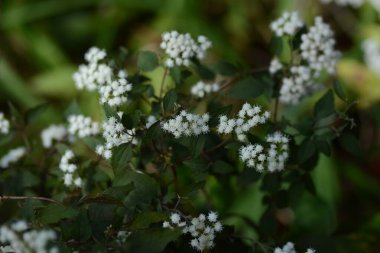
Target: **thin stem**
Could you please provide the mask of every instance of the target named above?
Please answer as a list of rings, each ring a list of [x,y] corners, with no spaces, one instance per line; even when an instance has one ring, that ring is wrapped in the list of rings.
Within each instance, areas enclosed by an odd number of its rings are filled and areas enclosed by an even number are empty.
[[[49,198],[43,197],[24,196],[23,196],[0,196],[0,201],[9,200],[37,200],[51,202],[63,206],[63,204],[55,200]]]
[[[165,68],[162,80],[160,86],[160,92],[159,97],[161,101],[163,94],[163,88],[165,83],[166,77],[168,73],[168,69],[166,66]]]
[[[279,107],[279,97],[276,97],[275,100],[274,104],[273,117],[273,121],[276,122],[277,122],[277,118]]]

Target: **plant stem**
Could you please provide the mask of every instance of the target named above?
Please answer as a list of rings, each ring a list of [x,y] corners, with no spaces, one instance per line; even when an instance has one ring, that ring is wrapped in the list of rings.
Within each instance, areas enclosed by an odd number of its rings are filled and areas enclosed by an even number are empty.
[[[273,121],[276,122],[277,122],[277,118],[279,107],[279,97],[276,97],[275,99],[273,113]]]
[[[63,204],[55,200],[49,198],[43,197],[24,196],[23,196],[0,196],[0,201],[7,200],[38,200],[50,202],[63,206]]]
[[[162,80],[160,86],[160,92],[159,97],[161,101],[163,94],[163,88],[165,83],[166,77],[168,73],[168,69],[166,66],[165,68]]]

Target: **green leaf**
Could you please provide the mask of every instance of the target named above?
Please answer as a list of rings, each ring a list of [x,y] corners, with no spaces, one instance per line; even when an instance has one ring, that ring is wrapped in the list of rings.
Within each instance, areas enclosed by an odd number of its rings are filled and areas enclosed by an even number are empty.
[[[346,97],[341,84],[339,81],[334,81],[333,83],[333,87],[336,95],[343,101],[346,102]]]
[[[63,206],[56,204],[50,204],[42,209],[39,214],[39,222],[45,225],[46,225],[59,222],[61,220],[66,218],[70,218],[76,216],[78,213],[78,211],[72,208]]]
[[[230,90],[227,95],[227,96],[238,99],[242,99],[246,100],[259,97],[261,95],[265,92],[266,88],[266,87],[265,83],[260,82],[251,76],[248,77],[243,79],[236,83]]]
[[[72,101],[68,107],[64,112],[64,117],[67,118],[71,115],[76,115],[81,114],[81,111],[79,106],[76,100]]]
[[[166,245],[181,236],[182,232],[180,229],[171,229],[155,228],[151,228],[153,229],[138,230],[134,232],[129,236],[125,245],[124,246],[124,252],[143,253],[155,253],[164,252]]]
[[[38,117],[42,115],[48,108],[49,103],[44,103],[30,109],[26,112],[24,120],[26,124],[29,124],[34,122],[34,121],[38,119]]]
[[[345,150],[355,157],[360,156],[362,153],[362,151],[359,145],[358,139],[351,133],[349,132],[345,132],[339,139],[339,141],[344,150]]]
[[[143,51],[139,53],[137,61],[137,66],[143,71],[153,71],[158,65],[159,64],[157,56],[155,53],[148,51]]]
[[[204,135],[199,135],[201,136],[196,136],[192,137],[191,144],[191,149],[192,155],[194,158],[198,157],[201,153],[205,145],[206,141],[206,136]]]
[[[298,150],[298,159],[299,163],[302,163],[306,161],[313,156],[316,151],[316,147],[314,141],[309,138],[306,138],[301,144]]]
[[[181,83],[182,79],[181,78],[181,71],[179,67],[177,66],[173,66],[175,67],[170,68],[169,73],[172,78],[177,85]]]
[[[332,114],[335,112],[334,97],[332,90],[329,90],[323,97],[318,100],[314,109],[314,114],[316,118],[322,118]]]
[[[111,164],[114,170],[115,174],[119,174],[117,172],[119,171],[127,168],[128,164],[132,157],[132,149],[131,144],[127,143],[125,143],[117,147],[113,150],[112,161],[111,159]]]
[[[272,53],[278,57],[280,61],[286,63],[290,63],[292,53],[291,44],[288,37],[278,37],[276,36],[272,38],[271,45],[271,49]]]
[[[115,109],[111,107],[107,104],[104,104],[103,107],[105,114],[107,118],[114,117],[119,120],[121,120]]]
[[[319,151],[323,153],[327,156],[331,156],[331,151],[332,153],[330,143],[329,141],[319,140],[317,142],[316,140],[317,147]]]
[[[196,159],[189,160],[184,162],[185,165],[191,169],[191,175],[195,182],[200,182],[204,181],[207,177],[208,173],[208,166],[207,162],[200,158],[196,158]]]
[[[169,112],[173,110],[175,106],[175,104],[177,100],[177,95],[174,89],[170,89],[166,94],[163,99],[163,104],[164,110],[165,112]]]
[[[206,66],[199,63],[194,63],[195,69],[199,76],[202,80],[214,80],[215,78],[215,74],[211,69]]]
[[[256,171],[255,169],[246,167],[240,175],[239,174],[238,180],[238,184],[242,186],[243,187],[250,185],[250,184],[259,180],[262,174]]]
[[[220,61],[218,62],[212,66],[212,69],[219,74],[225,76],[232,76],[236,74],[238,70],[237,70],[236,66],[228,62],[224,61]]]
[[[150,224],[154,223],[161,222],[165,221],[167,218],[167,216],[161,212],[148,211],[140,213],[133,221],[130,227],[132,229],[144,229],[148,228]]]
[[[235,171],[235,168],[229,164],[223,161],[219,160],[217,160],[212,167],[212,171],[218,174],[227,174],[232,172]]]

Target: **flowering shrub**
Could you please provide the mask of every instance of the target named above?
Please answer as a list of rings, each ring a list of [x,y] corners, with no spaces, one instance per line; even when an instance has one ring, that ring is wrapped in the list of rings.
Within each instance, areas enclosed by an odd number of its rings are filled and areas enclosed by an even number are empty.
[[[28,252],[211,252],[296,252],[294,244],[289,241],[282,249],[283,240],[274,240],[276,232],[287,223],[278,218],[279,213],[289,211],[292,204],[305,192],[316,193],[310,175],[321,154],[332,155],[332,142],[351,129],[352,121],[346,114],[351,105],[335,77],[335,66],[340,55],[335,46],[334,31],[318,16],[310,27],[305,26],[298,13],[285,13],[269,26],[273,33],[273,62],[264,69],[253,69],[224,61],[209,63],[204,62],[213,43],[203,34],[195,39],[188,33],[184,34],[174,31],[163,33],[159,52],[143,51],[138,54],[136,71],[129,72],[104,50],[94,47],[85,54],[85,63],[72,75],[78,92],[96,96],[102,109],[102,118],[93,118],[86,114],[75,101],[67,106],[59,124],[53,123],[40,130],[40,138],[26,133],[48,105],[41,105],[22,113],[10,104],[10,114],[0,113],[0,126],[2,157],[0,161],[2,202],[7,203],[15,201],[19,203],[7,217],[11,221],[0,228],[0,241],[3,251]],[[208,192],[214,183],[215,188],[222,187],[233,198],[244,192],[247,186],[259,183],[265,209],[257,224],[251,226],[259,240],[242,237],[233,225],[222,222],[229,215],[209,198]],[[313,112],[306,112],[300,117],[289,118],[281,112],[283,108],[300,107],[314,93],[318,97]],[[162,78],[159,84],[153,84],[149,72],[162,70]],[[338,98],[344,109],[338,109],[335,105]],[[310,248],[305,252],[316,252]]]

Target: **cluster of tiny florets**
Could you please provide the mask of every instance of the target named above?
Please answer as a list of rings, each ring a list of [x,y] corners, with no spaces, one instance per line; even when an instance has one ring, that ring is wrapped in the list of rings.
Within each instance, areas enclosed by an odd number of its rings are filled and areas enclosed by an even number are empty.
[[[278,247],[276,247],[273,253],[296,253],[296,251],[293,243],[291,242],[287,242],[282,248]],[[315,253],[316,251],[314,249],[310,248],[304,253]]]
[[[267,111],[262,111],[261,107],[257,105],[253,106],[246,102],[238,113],[238,118],[228,118],[227,116],[223,115],[219,117],[219,124],[217,129],[218,133],[225,134],[229,134],[233,132],[237,135],[237,138],[241,141],[246,141],[246,133],[252,128],[260,124],[265,124],[270,117],[270,113]]]
[[[61,158],[59,166],[60,170],[64,173],[64,184],[67,186],[72,186],[74,185],[78,187],[81,187],[82,183],[82,179],[78,176],[77,176],[75,172],[77,171],[78,166],[71,161],[74,159],[74,153],[70,150],[66,150],[64,154]]]
[[[204,134],[209,132],[209,128],[208,124],[209,118],[209,114],[198,115],[189,113],[184,110],[174,118],[162,123],[161,127],[165,131],[173,134],[176,139],[182,136],[187,136]]]
[[[280,37],[284,35],[288,35],[291,36],[295,34],[299,28],[300,28],[304,25],[302,21],[299,16],[298,12],[284,12],[282,16],[276,20],[272,22],[270,26],[271,30],[275,33],[276,36]]]
[[[26,148],[24,147],[19,147],[11,150],[0,159],[0,167],[2,168],[6,168],[12,163],[14,163],[20,160],[26,153]]]
[[[83,64],[79,66],[79,70],[73,74],[73,78],[77,89],[81,90],[86,89],[90,91],[95,91],[101,86],[112,81],[112,69],[106,64],[100,62],[105,59],[107,55],[105,51],[95,47],[91,47],[85,55],[85,59],[88,65]]]
[[[137,141],[135,137],[135,129],[125,129],[122,123],[118,121],[115,117],[111,117],[106,121],[104,121],[102,126],[103,128],[103,137],[105,140],[105,145],[97,145],[96,150],[97,154],[101,155],[106,159],[110,159],[112,156],[112,148],[116,147],[124,143],[128,143],[137,144]]]
[[[76,85],[77,89],[81,90],[86,89],[90,91],[98,91],[100,98],[100,104],[107,104],[111,106],[118,106],[125,103],[127,99],[126,93],[132,90],[132,84],[128,83],[127,78],[126,80],[127,75],[125,71],[119,71],[116,77],[112,68],[104,62],[107,55],[105,51],[95,47],[91,47],[85,55],[86,65],[80,65],[78,71],[74,73],[73,78]]]
[[[283,64],[281,63],[277,57],[275,57],[271,60],[270,64],[269,69],[270,74],[273,75],[275,74],[283,68]]]
[[[63,125],[55,125],[53,124],[48,127],[41,132],[41,136],[42,144],[44,148],[50,148],[52,145],[54,140],[56,141],[60,141],[64,139],[67,134],[67,131],[65,126]]]
[[[210,41],[204,36],[198,36],[196,41],[192,38],[190,34],[186,33],[185,34],[181,34],[176,31],[172,31],[170,32],[166,32],[162,34],[162,41],[160,47],[164,50],[167,57],[165,65],[169,68],[176,66],[189,66],[191,58],[195,57],[199,59],[204,59],[206,52],[212,45]]]
[[[362,48],[364,52],[364,60],[365,62],[371,70],[380,75],[380,45],[379,41],[372,39],[366,39],[362,44]]]
[[[68,128],[68,132],[72,135],[79,136],[77,137],[82,138],[99,134],[100,131],[98,122],[92,121],[92,119],[83,115],[71,115],[68,117],[68,121],[69,125]]]
[[[0,134],[8,134],[9,132],[10,124],[8,120],[7,120],[2,112],[0,112]]]
[[[364,1],[362,0],[319,0],[323,3],[326,4],[330,3],[334,3],[341,6],[351,6],[357,8],[363,5]]]
[[[286,136],[279,132],[276,132],[272,134],[267,136],[266,141],[270,147],[265,148],[259,144],[251,144],[241,147],[239,152],[240,154],[240,159],[249,167],[253,168],[259,172],[266,170],[270,172],[281,171],[285,168],[285,163],[288,158],[289,154],[289,148],[288,144],[289,140]]]
[[[314,25],[310,27],[309,32],[301,36],[301,43],[300,47],[301,51],[301,57],[308,62],[309,67],[316,72],[315,76],[322,71],[327,71],[330,75],[335,73],[336,64],[339,58],[340,54],[339,52],[335,50],[335,43],[334,33],[328,24],[324,23],[322,17],[316,17]]]
[[[218,92],[220,89],[220,84],[218,83],[209,84],[202,82],[204,81],[200,81],[191,87],[191,94],[197,97],[202,98],[206,95],[212,93]]]
[[[179,213],[172,213],[169,221],[165,221],[163,224],[163,228],[171,228],[178,227],[182,229],[183,234],[189,234],[192,238],[190,245],[195,249],[202,252],[202,251],[213,248],[215,245],[214,241],[216,233],[220,233],[223,229],[222,223],[218,221],[218,214],[211,211],[206,215],[201,213],[198,217],[182,219]]]
[[[57,247],[50,247],[50,242],[57,239],[55,232],[51,230],[34,230],[29,228],[27,223],[22,220],[17,221],[9,225],[2,225],[0,228],[0,243],[8,246],[9,252],[28,253],[36,252],[41,253],[58,253],[59,251]]]
[[[100,101],[101,104],[107,104],[111,106],[112,107],[121,105],[128,101],[126,93],[132,90],[132,84],[128,83],[127,78],[126,80],[127,75],[125,71],[120,71],[117,78],[110,82],[105,85],[99,87]]]
[[[302,35],[300,47],[295,49],[299,51],[303,63],[295,62],[290,63],[289,68],[282,80],[280,91],[280,102],[287,104],[295,104],[299,103],[301,99],[311,94],[321,87],[317,81],[323,72],[330,74],[335,74],[337,62],[341,54],[335,49],[335,44],[334,33],[328,24],[324,23],[321,17],[316,17],[313,26],[309,28],[308,32]],[[273,75],[280,70],[285,67],[276,57],[272,61],[268,71]],[[288,17],[290,14],[283,14]],[[276,35],[280,35],[276,31]]]

